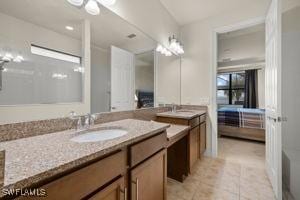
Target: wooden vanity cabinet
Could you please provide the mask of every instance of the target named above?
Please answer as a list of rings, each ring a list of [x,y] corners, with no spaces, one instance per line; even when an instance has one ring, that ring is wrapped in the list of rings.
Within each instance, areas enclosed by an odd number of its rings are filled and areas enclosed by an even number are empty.
[[[92,196],[92,197],[86,199],[93,200],[126,200],[127,198],[127,189],[125,186],[125,179],[126,178],[122,177],[110,184],[103,189]]]
[[[162,133],[135,144],[129,147],[129,164],[130,168],[129,175],[130,196],[130,200],[166,200],[166,194],[167,172],[167,155],[166,150],[167,140],[167,136],[166,132],[162,132]]]
[[[123,148],[123,149],[110,154],[104,157],[73,170],[51,180],[39,187],[45,189],[47,193],[47,197],[31,198],[32,199],[38,199],[51,200],[58,199],[77,200],[81,199],[98,200],[166,200],[167,166],[167,153],[166,155],[167,135],[165,131],[142,140]],[[19,199],[28,199],[26,198],[20,197]]]
[[[206,146],[206,114],[201,115],[190,119],[176,118],[172,117],[168,117],[158,116],[156,120],[156,121],[173,124],[183,125],[190,126],[191,128],[188,137],[188,154],[189,162],[188,160],[189,166],[188,166],[190,174],[192,171],[194,166],[198,159],[201,159],[202,154],[205,152]]]
[[[200,157],[200,139],[199,130],[200,132],[199,126],[197,126],[190,130],[189,139],[189,159],[190,171],[191,171],[193,167],[196,163],[197,161]]]
[[[131,180],[131,200],[166,200],[166,194],[167,172],[167,157],[166,150],[162,150],[157,154],[135,168],[131,170],[130,174]]]
[[[200,124],[200,153],[202,156],[205,152],[206,148],[206,122],[204,122]]]

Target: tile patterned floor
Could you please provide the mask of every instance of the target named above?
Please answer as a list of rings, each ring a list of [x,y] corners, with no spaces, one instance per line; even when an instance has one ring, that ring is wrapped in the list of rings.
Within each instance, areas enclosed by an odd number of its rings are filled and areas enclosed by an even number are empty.
[[[195,171],[182,183],[169,179],[168,182],[168,200],[273,200],[275,199],[268,179],[264,167],[264,144],[254,142],[224,138],[219,138],[219,158],[213,158],[205,157],[196,164]]]

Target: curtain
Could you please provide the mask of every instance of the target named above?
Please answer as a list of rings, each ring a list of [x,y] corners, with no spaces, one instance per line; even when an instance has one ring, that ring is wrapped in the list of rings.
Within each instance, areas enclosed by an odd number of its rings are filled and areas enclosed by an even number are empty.
[[[245,95],[244,104],[244,108],[257,108],[258,98],[257,91],[258,93],[257,78],[257,70],[255,69],[253,70],[246,70],[245,73]]]

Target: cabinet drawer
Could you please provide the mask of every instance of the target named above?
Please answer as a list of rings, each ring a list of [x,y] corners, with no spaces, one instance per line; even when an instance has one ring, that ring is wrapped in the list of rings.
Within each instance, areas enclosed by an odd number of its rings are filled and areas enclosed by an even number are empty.
[[[130,172],[131,196],[131,200],[167,200],[166,195],[167,171],[167,155],[166,150],[163,150],[158,153],[146,161],[135,168]]]
[[[204,114],[200,116],[200,123],[202,123],[206,121],[206,114]]]
[[[194,118],[190,120],[189,119],[189,124],[191,128],[193,128],[199,125],[200,123],[200,118],[198,117],[196,117]]]
[[[188,126],[189,124],[189,120],[185,119],[176,118],[166,117],[162,117],[158,116],[156,120],[156,121],[166,123],[173,124],[184,125]]]
[[[116,153],[101,160],[81,169],[70,174],[64,176],[40,188],[45,188],[48,196],[42,199],[63,199],[74,200],[81,199],[90,194],[102,186],[106,184],[110,181],[126,172],[126,151],[121,151]]]
[[[121,177],[121,178],[112,183],[108,186],[94,195],[90,198],[87,199],[90,200],[120,200],[127,199],[127,194],[127,190],[124,185],[125,185],[125,181],[124,177]]]
[[[132,145],[130,148],[130,167],[132,167],[136,165],[144,160],[157,152],[165,147],[166,147],[167,141],[167,137],[166,132],[162,132],[161,134],[154,136],[136,144]]]

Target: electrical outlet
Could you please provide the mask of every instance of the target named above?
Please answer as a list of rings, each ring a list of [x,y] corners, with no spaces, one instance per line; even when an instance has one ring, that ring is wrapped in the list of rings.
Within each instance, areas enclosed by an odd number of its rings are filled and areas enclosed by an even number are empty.
[[[210,100],[209,97],[203,97],[201,98],[200,99],[200,105],[209,105],[210,104]]]

